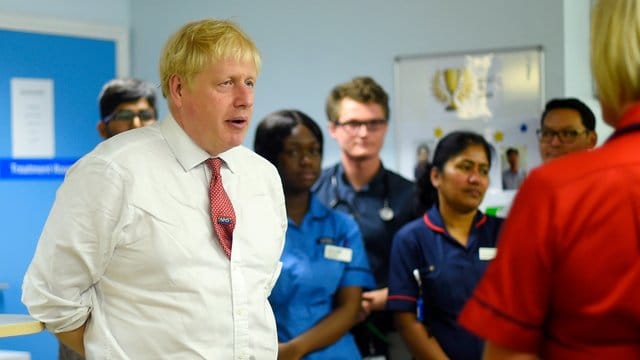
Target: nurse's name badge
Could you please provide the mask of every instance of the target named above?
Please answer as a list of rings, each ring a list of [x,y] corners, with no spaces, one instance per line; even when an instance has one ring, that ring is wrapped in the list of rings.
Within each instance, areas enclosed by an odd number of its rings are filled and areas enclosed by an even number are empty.
[[[480,247],[479,250],[479,260],[484,260],[486,261],[494,259],[497,253],[497,249],[494,247]]]
[[[352,250],[353,249],[334,245],[325,245],[324,253],[324,257],[328,259],[349,263],[351,262],[352,258]]]

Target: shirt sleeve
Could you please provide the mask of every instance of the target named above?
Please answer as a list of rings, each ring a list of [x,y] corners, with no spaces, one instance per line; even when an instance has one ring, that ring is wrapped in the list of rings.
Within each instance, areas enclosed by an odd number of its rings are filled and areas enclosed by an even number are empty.
[[[272,203],[274,207],[273,211],[279,215],[278,217],[280,222],[280,234],[279,238],[280,242],[276,245],[279,247],[279,254],[278,258],[281,258],[284,249],[288,224],[288,220],[286,210],[284,192],[280,178],[276,168],[272,166],[269,175],[271,182],[271,189],[270,193],[273,199]],[[278,261],[273,269],[269,283],[267,286],[267,293],[270,293],[273,289],[280,275],[282,268],[282,262]]]
[[[359,286],[365,289],[375,289],[376,285],[369,265],[366,251],[365,251],[361,233],[357,224],[354,220],[349,217],[334,211],[341,220],[342,235],[344,238],[340,243],[344,244],[352,250],[352,257],[351,262],[347,265],[339,286],[342,287],[355,286]]]
[[[92,285],[98,282],[104,272],[115,246],[115,230],[125,210],[124,201],[125,196],[122,176],[104,161],[90,157],[85,157],[69,170],[64,181],[57,192],[55,201],[49,215],[36,248],[34,256],[24,278],[22,300],[33,317],[45,323],[48,329],[54,333],[73,330],[82,325],[88,317],[96,297],[95,290]]]
[[[497,256],[488,267],[484,276],[460,315],[459,320],[463,327],[489,341],[510,349],[536,353],[543,335],[542,328],[548,312],[551,279],[553,248],[552,241],[554,233],[556,215],[553,208],[554,198],[552,187],[535,172],[528,177],[516,196],[514,204],[504,225],[498,244]]]
[[[387,309],[393,311],[416,311],[416,305],[419,294],[419,289],[418,284],[413,274],[414,269],[419,269],[419,262],[420,250],[417,245],[417,239],[412,231],[409,231],[409,224],[399,230],[393,240],[390,261],[389,286]]]

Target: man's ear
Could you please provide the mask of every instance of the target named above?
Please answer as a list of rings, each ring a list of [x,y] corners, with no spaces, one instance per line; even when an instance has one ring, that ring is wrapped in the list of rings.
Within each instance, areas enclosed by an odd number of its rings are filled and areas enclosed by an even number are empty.
[[[103,139],[107,139],[108,137],[108,132],[106,123],[102,122],[104,121],[99,121],[97,124],[97,130],[100,135]]]
[[[597,133],[594,131],[589,131],[588,135],[589,139],[589,143],[591,148],[593,148],[596,146],[597,142]]]
[[[336,133],[337,127],[333,121],[328,121],[328,131],[330,135],[332,138],[337,139]]]
[[[185,85],[183,79],[178,75],[175,74],[170,77],[169,82],[169,95],[173,101],[176,106],[181,107],[182,103],[182,97]]]

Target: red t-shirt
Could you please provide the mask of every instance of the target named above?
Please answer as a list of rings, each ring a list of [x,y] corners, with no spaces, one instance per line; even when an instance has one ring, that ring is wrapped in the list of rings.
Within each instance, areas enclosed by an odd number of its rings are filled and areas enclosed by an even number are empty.
[[[536,353],[545,358],[640,359],[640,128],[610,140],[598,149],[569,155],[539,167],[528,176],[518,194],[500,235],[497,255],[458,319],[464,327],[488,341],[513,350]],[[640,104],[626,112],[618,125],[618,129],[630,126],[640,126]]]

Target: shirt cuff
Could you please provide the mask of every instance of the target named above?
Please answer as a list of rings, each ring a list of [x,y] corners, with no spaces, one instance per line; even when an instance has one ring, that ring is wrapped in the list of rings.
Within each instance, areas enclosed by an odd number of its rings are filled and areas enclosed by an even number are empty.
[[[508,349],[525,352],[534,353],[539,353],[540,349],[541,331],[540,327],[518,319],[502,311],[488,303],[474,296],[467,302],[460,315],[458,321],[464,328],[487,341]]]

